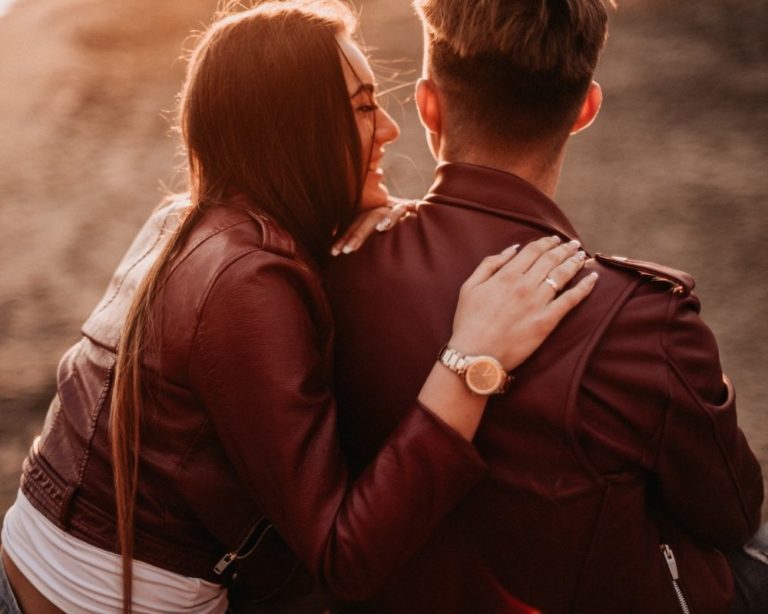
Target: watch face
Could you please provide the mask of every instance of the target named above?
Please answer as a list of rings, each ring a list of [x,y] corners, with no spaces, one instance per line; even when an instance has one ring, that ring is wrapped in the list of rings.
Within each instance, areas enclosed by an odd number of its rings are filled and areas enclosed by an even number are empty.
[[[501,385],[506,375],[502,368],[493,360],[481,357],[472,362],[467,368],[465,376],[467,385],[472,391],[478,394],[485,395],[494,393]]]

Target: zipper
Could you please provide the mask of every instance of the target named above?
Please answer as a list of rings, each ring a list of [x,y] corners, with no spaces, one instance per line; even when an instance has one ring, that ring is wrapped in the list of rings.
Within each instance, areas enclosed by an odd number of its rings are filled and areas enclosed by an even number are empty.
[[[263,518],[254,524],[235,550],[226,553],[216,564],[213,569],[214,573],[221,576],[227,568],[234,562],[247,557],[252,554],[272,527],[272,525]],[[267,525],[262,528],[258,536],[252,545],[250,542],[259,528],[265,521]]]
[[[667,544],[660,544],[660,548],[671,576],[674,590],[683,614],[691,614],[691,609],[686,599],[680,584],[677,563],[672,550]]]

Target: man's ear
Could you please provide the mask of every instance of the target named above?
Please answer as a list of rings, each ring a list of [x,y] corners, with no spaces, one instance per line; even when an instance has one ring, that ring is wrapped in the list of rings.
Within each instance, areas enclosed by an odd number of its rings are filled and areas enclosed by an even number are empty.
[[[603,99],[601,87],[597,82],[592,81],[590,85],[578,117],[574,123],[571,130],[571,136],[590,126],[597,116],[599,112]]]
[[[418,81],[416,88],[416,102],[420,120],[426,131],[428,145],[433,156],[436,160],[440,160],[440,155],[442,128],[443,121],[442,112],[441,101],[436,84],[431,80],[427,78],[423,78]]]
[[[436,86],[430,79],[422,78],[417,82],[416,89],[416,101],[419,117],[422,124],[427,131],[434,134],[440,134],[442,126],[442,112],[439,98]]]

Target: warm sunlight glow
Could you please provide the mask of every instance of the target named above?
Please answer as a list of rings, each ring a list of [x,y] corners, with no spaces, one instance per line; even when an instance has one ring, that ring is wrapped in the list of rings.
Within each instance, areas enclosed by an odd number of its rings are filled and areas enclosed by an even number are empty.
[[[0,0],[0,17],[6,14],[14,3],[19,0]]]

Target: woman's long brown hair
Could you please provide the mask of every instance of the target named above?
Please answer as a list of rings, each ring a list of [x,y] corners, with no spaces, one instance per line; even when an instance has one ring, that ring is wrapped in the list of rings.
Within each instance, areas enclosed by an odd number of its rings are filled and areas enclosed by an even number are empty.
[[[226,205],[233,195],[243,196],[253,209],[275,220],[321,263],[326,259],[336,233],[353,220],[359,206],[366,164],[361,160],[360,139],[348,95],[335,36],[353,33],[355,20],[349,8],[338,0],[287,0],[262,3],[251,9],[221,16],[201,38],[191,57],[180,101],[180,126],[188,157],[191,204],[150,271],[137,290],[121,334],[112,396],[110,426],[117,519],[117,540],[123,564],[123,612],[132,611],[132,568],[139,476],[142,409],[147,392],[142,375],[143,358],[147,347],[155,347],[160,333],[153,317],[173,261],[207,208]]]

